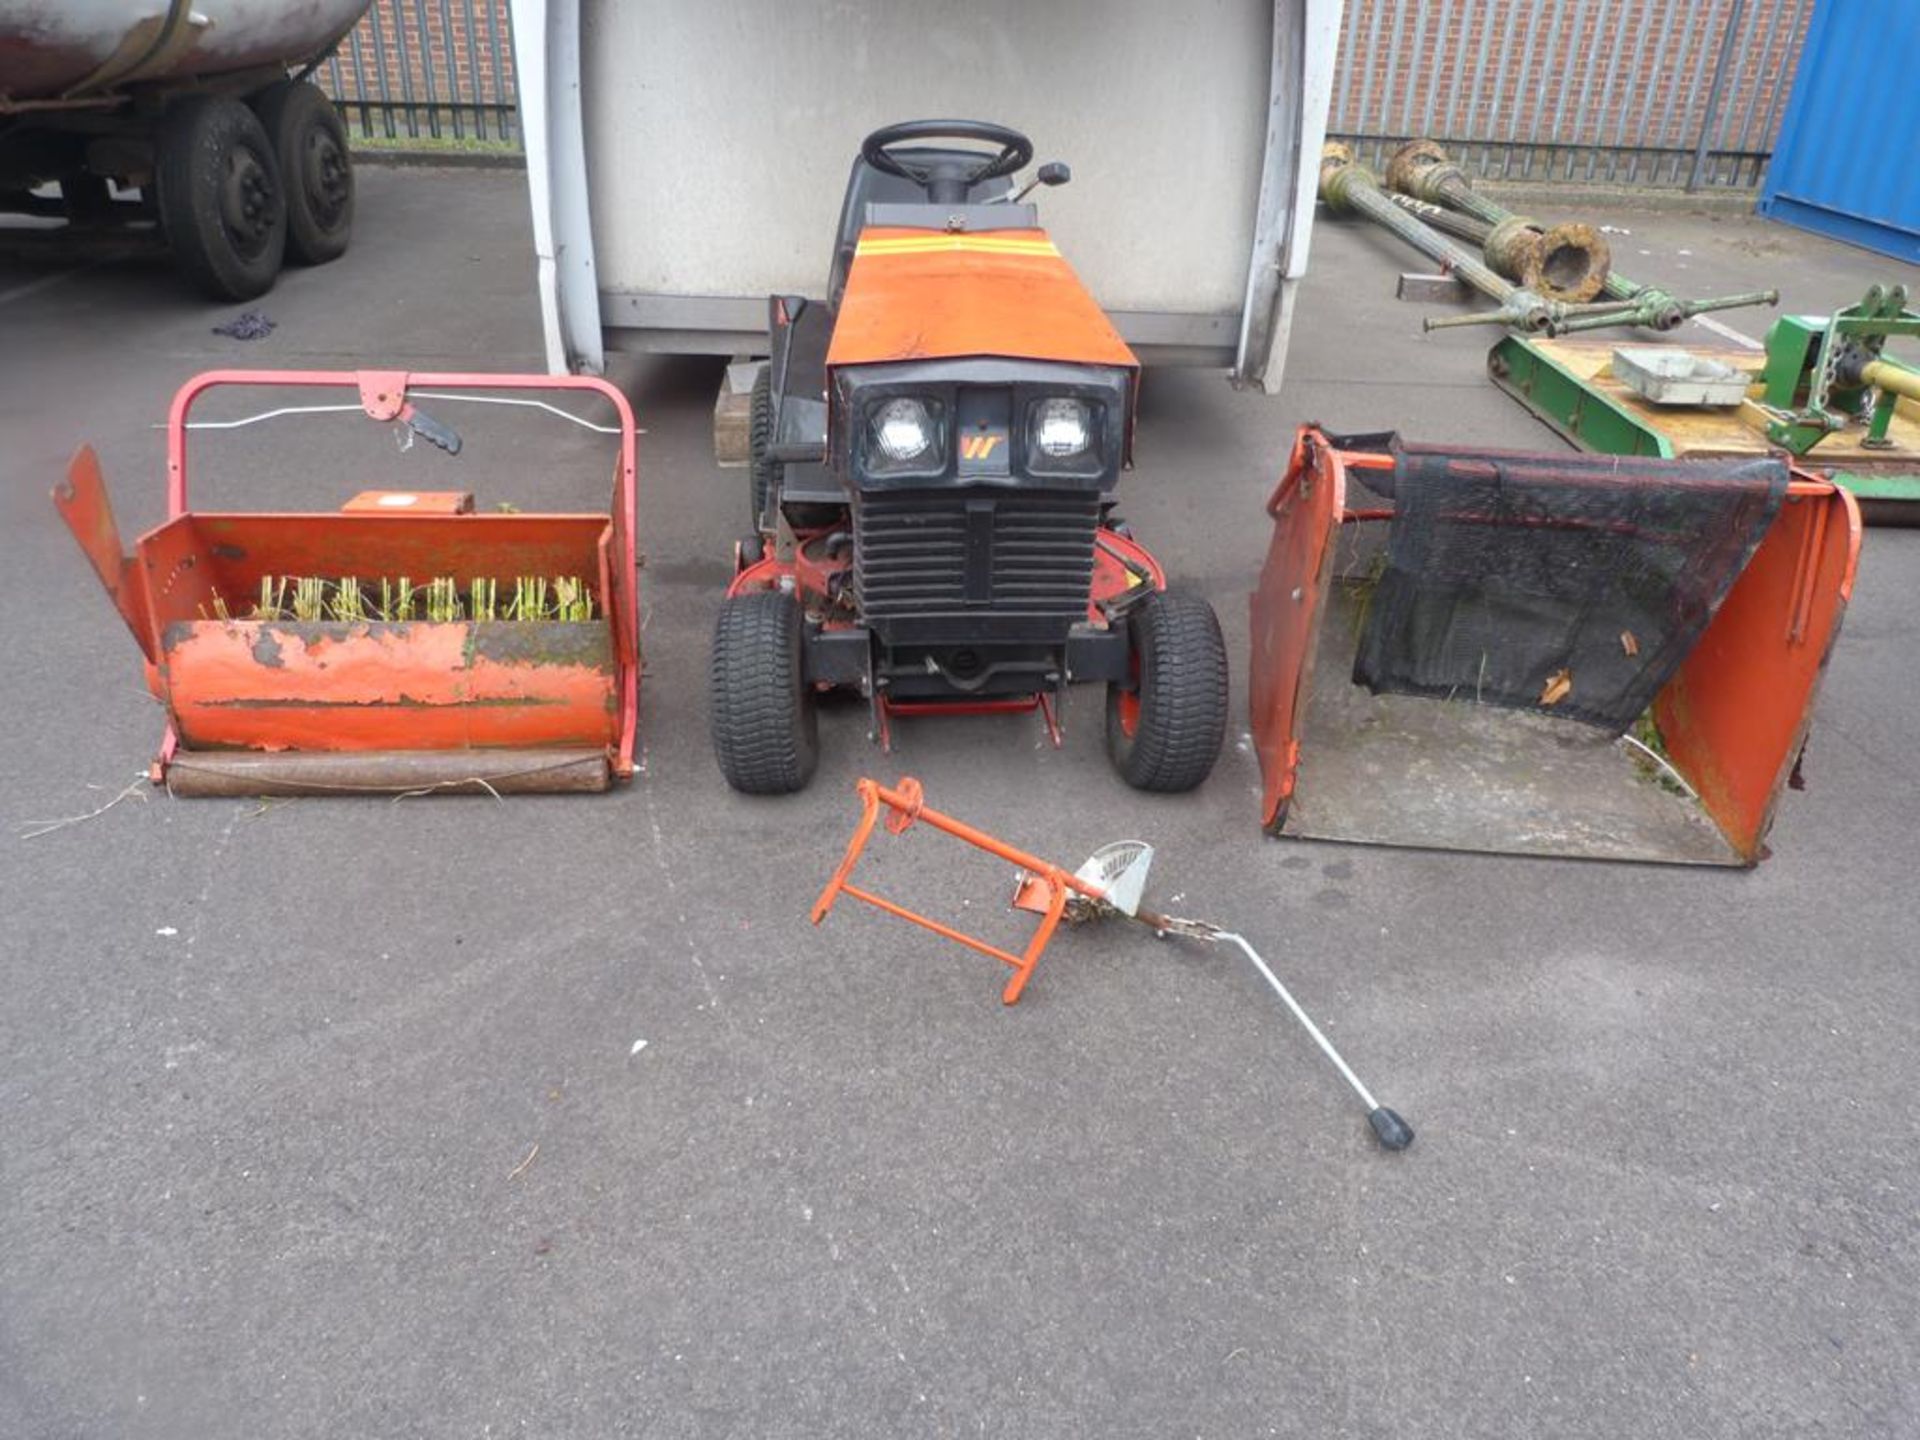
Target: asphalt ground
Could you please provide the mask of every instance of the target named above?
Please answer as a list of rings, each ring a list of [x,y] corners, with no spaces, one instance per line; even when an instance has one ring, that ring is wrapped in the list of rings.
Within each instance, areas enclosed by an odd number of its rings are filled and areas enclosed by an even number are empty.
[[[176,801],[137,787],[98,816],[23,838],[111,801],[142,771],[161,730],[131,643],[46,499],[76,442],[98,446],[128,535],[161,516],[165,403],[181,380],[217,365],[539,368],[539,334],[521,175],[367,169],[354,250],[254,304],[279,328],[251,344],[209,333],[241,307],[207,307],[155,263],[0,267],[5,910],[0,943],[0,1435],[40,1437],[1141,1435],[1889,1437],[1920,1433],[1920,1246],[1914,905],[1920,534],[1875,530],[1820,702],[1803,792],[1786,797],[1765,865],[1740,873],[1481,857],[1262,840],[1240,672],[1227,753],[1193,796],[1135,795],[1107,767],[1097,693],[1075,696],[1056,752],[1029,718],[911,722],[890,758],[867,744],[859,708],[830,710],[813,788],[780,802],[730,794],[706,741],[706,645],[747,483],[710,457],[714,362],[623,366],[642,421],[645,775],[606,798]],[[1175,576],[1218,606],[1238,665],[1268,492],[1298,421],[1494,446],[1559,444],[1482,375],[1490,330],[1422,335],[1391,277],[1416,265],[1384,234],[1322,224],[1279,398],[1235,394],[1216,373],[1150,373],[1125,511]],[[850,904],[814,930],[805,915],[855,822],[855,776],[919,775],[933,804],[1065,863],[1116,837],[1155,843],[1154,896],[1247,933],[1419,1141],[1399,1156],[1373,1147],[1358,1106],[1249,968],[1231,953],[1108,928],[1063,933],[1014,1009],[995,964]],[[474,416],[462,458],[396,451],[383,429],[335,416],[207,436],[194,493],[207,505],[328,509],[361,483],[456,483],[492,501],[591,508],[605,497],[601,439],[522,414]],[[1778,283],[1790,309],[1824,313],[1900,267],[1758,221],[1621,213],[1620,267],[1695,293]],[[919,830],[873,843],[872,881],[914,904],[1014,941],[1005,870]]]

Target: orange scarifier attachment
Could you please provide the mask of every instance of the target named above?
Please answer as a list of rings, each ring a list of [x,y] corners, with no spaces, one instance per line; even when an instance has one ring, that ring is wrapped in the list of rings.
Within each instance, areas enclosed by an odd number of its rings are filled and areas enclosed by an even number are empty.
[[[198,375],[175,395],[169,418],[168,518],[124,554],[95,453],[85,446],[53,499],[145,654],[148,685],[166,709],[167,731],[150,776],[178,793],[206,795],[601,790],[633,773],[639,675],[635,534],[635,423],[624,395],[601,379],[523,375],[220,371]],[[397,424],[454,453],[459,436],[413,407],[412,396],[463,399],[463,392],[587,392],[607,399],[618,418],[618,453],[608,514],[476,514],[464,495],[364,491],[338,513],[208,513],[188,508],[186,445],[190,407],[207,389],[230,385],[344,388],[371,419]],[[518,577],[565,578],[565,603],[515,601]],[[303,605],[282,591],[293,576],[311,586]]]
[[[1117,886],[1114,895],[1082,876],[1031,855],[925,805],[920,781],[906,776],[895,789],[864,777],[855,784],[864,810],[841,863],[813,907],[810,918],[816,926],[824,920],[842,893],[1004,963],[1014,971],[1001,993],[1004,1005],[1016,1004],[1042,954],[1075,896],[1093,903],[1120,903]],[[898,836],[918,820],[1019,867],[1023,873],[1014,906],[1040,914],[1040,923],[1025,951],[1017,955],[911,910],[852,883],[851,875],[867,844],[882,808],[887,808],[886,829]]]
[[[1274,531],[1252,605],[1251,721],[1263,777],[1263,820],[1270,833],[1439,848],[1729,865],[1754,865],[1807,735],[1814,699],[1851,592],[1861,536],[1857,505],[1844,490],[1775,456],[1715,462],[1440,449],[1380,435],[1341,440],[1309,425],[1300,431],[1284,476],[1267,504]]]

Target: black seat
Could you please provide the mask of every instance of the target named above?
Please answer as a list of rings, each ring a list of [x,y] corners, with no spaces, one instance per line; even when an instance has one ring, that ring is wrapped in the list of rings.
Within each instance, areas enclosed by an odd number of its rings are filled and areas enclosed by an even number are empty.
[[[837,230],[827,293],[829,309],[837,312],[860,233],[870,223],[869,206],[886,205],[888,223],[943,228],[954,206],[927,203],[923,187],[911,180],[880,171],[856,155],[851,168]],[[1011,176],[987,180],[969,189],[968,205],[991,204],[1013,193],[1017,184]],[[945,157],[967,160],[978,152],[925,147],[902,151],[905,156],[930,161]],[[1031,226],[1038,222],[1033,206],[1008,206],[1004,224],[1011,226]]]

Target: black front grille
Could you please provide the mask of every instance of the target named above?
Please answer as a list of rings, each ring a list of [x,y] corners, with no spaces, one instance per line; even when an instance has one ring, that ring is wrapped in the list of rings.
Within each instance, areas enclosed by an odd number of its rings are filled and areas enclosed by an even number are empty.
[[[868,492],[856,497],[855,581],[862,612],[871,621],[985,611],[1074,622],[1084,617],[1090,590],[1099,499],[1096,493],[941,488],[937,490]]]

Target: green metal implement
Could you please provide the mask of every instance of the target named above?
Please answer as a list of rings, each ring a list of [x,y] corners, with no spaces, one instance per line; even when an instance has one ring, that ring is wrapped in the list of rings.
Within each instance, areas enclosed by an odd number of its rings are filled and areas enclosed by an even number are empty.
[[[1511,333],[1500,340],[1489,353],[1488,363],[1491,380],[1578,448],[1598,453],[1673,458],[1676,450],[1666,436],[1540,348]]]
[[[1874,287],[1860,303],[1828,317],[1792,315],[1776,319],[1764,342],[1764,364],[1744,400],[1733,406],[1658,406],[1636,397],[1611,374],[1608,349],[1592,342],[1548,340],[1509,333],[1488,356],[1490,378],[1543,421],[1581,449],[1608,454],[1676,457],[1785,451],[1825,471],[1859,500],[1868,523],[1920,524],[1920,370],[1882,353],[1889,338],[1920,336],[1920,315],[1906,309],[1902,287]],[[1737,363],[1738,355],[1721,355],[1724,363]]]
[[[1769,441],[1802,456],[1828,436],[1865,419],[1867,428],[1861,444],[1870,449],[1894,449],[1889,431],[1900,398],[1920,399],[1920,373],[1881,354],[1889,337],[1920,335],[1920,315],[1905,309],[1907,291],[1899,285],[1871,287],[1861,302],[1824,320],[1805,316],[1783,316],[1768,333],[1768,360],[1763,375],[1763,403],[1780,415],[1766,428]]]

